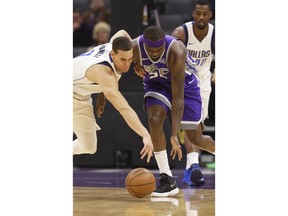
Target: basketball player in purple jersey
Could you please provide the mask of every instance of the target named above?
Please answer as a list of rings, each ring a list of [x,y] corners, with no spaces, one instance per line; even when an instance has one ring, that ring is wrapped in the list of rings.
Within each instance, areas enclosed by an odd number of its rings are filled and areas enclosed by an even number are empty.
[[[150,133],[154,147],[154,154],[160,173],[160,183],[157,188],[151,195],[161,197],[173,196],[180,191],[170,169],[166,149],[166,141],[163,126],[167,116],[171,111],[172,121],[172,128],[170,138],[172,149],[170,155],[174,159],[178,154],[178,159],[182,160],[182,153],[180,143],[178,139],[178,132],[180,128],[186,131],[187,135],[191,141],[200,148],[209,152],[215,152],[215,142],[211,137],[202,135],[202,129],[201,125],[202,117],[200,89],[198,85],[198,80],[194,73],[185,71],[185,62],[190,60],[186,58],[187,54],[185,46],[181,41],[173,37],[164,34],[160,28],[155,26],[151,26],[146,29],[142,35],[132,41],[133,49],[133,61],[135,64],[135,72],[143,78],[145,93],[144,97],[145,101],[145,109],[147,110]]]
[[[209,23],[210,19],[212,16],[212,9],[209,1],[205,0],[198,0],[195,5],[195,8],[192,14],[195,21],[188,22],[177,28],[173,31],[172,36],[181,39],[186,46],[190,57],[195,61],[196,74],[199,81],[200,91],[202,102],[202,106],[203,116],[202,123],[204,127],[204,121],[208,116],[208,109],[211,90],[211,74],[210,69],[214,53],[215,55],[215,29],[213,25]],[[199,148],[192,143],[184,132],[184,142],[187,155],[186,168],[184,172],[183,179],[182,181],[190,185],[201,186],[205,184],[205,183],[201,168],[199,165]]]

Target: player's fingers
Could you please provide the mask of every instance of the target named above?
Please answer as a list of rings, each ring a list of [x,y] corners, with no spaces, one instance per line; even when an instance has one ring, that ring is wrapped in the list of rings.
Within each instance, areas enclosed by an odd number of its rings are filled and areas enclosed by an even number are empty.
[[[153,151],[151,151],[150,154],[150,158],[149,161],[153,156]]]
[[[146,153],[144,153],[141,155],[141,159],[143,159],[146,155]]]
[[[100,118],[102,113],[100,110],[97,112],[97,117]]]
[[[141,149],[140,153],[141,155],[145,152],[146,146],[144,145],[145,146]]]
[[[151,158],[152,156],[153,158],[153,154],[152,150],[149,149],[147,157],[147,163],[149,163]]]
[[[175,153],[175,150],[173,148],[170,155],[174,161],[176,155]]]
[[[100,118],[100,113],[98,109],[96,112],[98,118]]]
[[[149,153],[149,149],[146,148],[146,146],[144,146],[141,151],[140,153],[141,155],[141,159],[142,159]]]
[[[147,163],[149,163],[152,156],[150,151],[147,156]]]
[[[178,153],[178,160],[181,161],[182,157],[183,159],[181,148]]]

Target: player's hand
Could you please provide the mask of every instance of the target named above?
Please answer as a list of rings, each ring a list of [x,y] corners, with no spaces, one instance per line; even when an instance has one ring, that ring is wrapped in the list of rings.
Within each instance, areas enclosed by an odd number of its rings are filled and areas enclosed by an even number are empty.
[[[106,99],[103,93],[99,93],[96,101],[96,114],[98,118],[100,118],[104,111],[104,108],[106,104]]]
[[[170,155],[174,161],[175,158],[177,154],[178,155],[178,159],[180,162],[183,156],[182,157],[182,153],[181,146],[179,141],[178,136],[172,136],[171,135],[170,140],[172,147],[172,149]]]
[[[141,151],[140,153],[141,155],[141,159],[143,159],[147,154],[147,163],[149,163],[151,158],[153,155],[153,151],[154,149],[152,141],[150,135],[143,137],[143,142],[144,146]]]
[[[143,78],[145,76],[146,72],[142,66],[137,63],[135,63],[134,66],[134,70],[137,75]]]

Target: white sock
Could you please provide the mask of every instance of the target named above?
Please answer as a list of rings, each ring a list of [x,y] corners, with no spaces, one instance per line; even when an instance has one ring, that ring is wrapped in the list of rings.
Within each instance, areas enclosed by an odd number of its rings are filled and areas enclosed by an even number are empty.
[[[170,169],[168,161],[167,152],[166,150],[162,150],[164,151],[154,152],[155,157],[160,173],[161,175],[161,173],[165,173],[170,176],[172,177],[172,173]]]
[[[190,168],[190,166],[194,163],[199,164],[199,153],[197,152],[192,152],[188,154],[187,154],[186,169]]]

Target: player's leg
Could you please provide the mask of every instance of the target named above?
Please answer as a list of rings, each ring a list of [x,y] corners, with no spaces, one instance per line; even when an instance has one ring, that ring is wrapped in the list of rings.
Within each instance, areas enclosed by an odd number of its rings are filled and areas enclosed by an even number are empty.
[[[163,128],[166,117],[169,110],[168,106],[161,101],[155,98],[151,97],[147,97],[145,101],[146,103],[146,111],[147,109],[149,128],[151,137],[154,147],[154,155],[159,169],[160,175],[160,181],[158,186],[155,191],[150,195],[152,196],[165,197],[174,195],[178,193],[179,191],[177,184],[174,178],[170,169],[166,148],[166,139],[165,134]]]
[[[92,99],[90,97],[86,99],[88,100],[80,100],[73,98],[73,130],[78,138],[73,141],[73,154],[82,154],[86,153],[89,154],[93,154],[96,152],[97,148],[97,141],[96,130],[100,129],[100,128],[96,123],[96,121],[94,116],[92,103]]]
[[[187,153],[186,158],[186,167],[184,172],[182,181],[187,184],[191,186],[201,186],[205,184],[204,176],[203,176],[201,167],[200,166],[199,161],[199,157],[200,149],[189,140],[185,132],[184,133],[184,140],[186,152]]]
[[[188,90],[191,94],[187,95],[186,93],[186,98],[185,103],[191,105],[187,108],[187,112],[191,115],[185,118],[192,123],[190,124],[196,124],[202,115],[202,126],[204,126],[204,121],[208,116],[208,110],[209,100],[211,89],[210,79],[209,77],[210,73],[198,80],[196,76],[195,78],[200,86],[200,92],[201,100],[199,100],[199,92],[196,86],[195,86]],[[190,185],[195,185],[200,186],[205,184],[199,161],[200,150],[187,136],[185,132],[183,137],[184,141],[185,147],[187,153],[186,168],[184,172],[183,179],[182,181]],[[189,107],[195,107],[191,110],[189,110]],[[200,110],[200,105],[201,107],[201,113]]]
[[[202,126],[200,123],[195,130],[186,130],[185,133],[187,136],[188,141],[187,144],[188,144],[190,140],[192,144],[193,143],[199,148],[203,150],[205,150],[213,154],[215,153],[215,142],[210,136],[202,134]],[[191,182],[189,185],[201,186],[201,185],[205,184],[205,183],[201,168],[198,163],[192,163],[189,169],[187,170],[191,172],[190,178]],[[187,156],[187,161],[189,156],[189,151],[188,149]],[[193,153],[193,149],[191,152]],[[185,172],[187,172],[186,169]],[[185,145],[186,147],[186,142]]]
[[[97,139],[96,130],[92,132],[79,131],[75,131],[75,133],[77,137],[78,138],[73,141],[73,154],[94,154],[97,150]]]
[[[192,84],[186,87],[184,93],[185,106],[184,107],[184,112],[181,123],[181,127],[184,131],[184,142],[186,150],[187,155],[187,159],[186,168],[184,172],[183,179],[182,181],[186,183],[191,185],[192,183],[200,185],[203,185],[204,181],[203,176],[201,169],[199,165],[199,152],[198,148],[194,148],[193,143],[198,147],[202,141],[201,137],[199,137],[199,131],[202,136],[202,122],[203,118],[202,101],[200,93],[200,89],[198,84],[198,80],[196,76],[192,74],[191,78],[195,80]]]
[[[187,160],[190,166],[189,168],[184,171],[183,180],[183,182],[187,183],[190,185],[201,186],[205,183],[201,168],[198,161],[198,163],[197,164],[198,155],[195,155],[195,152],[193,148],[192,143],[199,148],[207,151],[214,154],[215,150],[215,142],[210,136],[204,135],[202,133],[202,124],[199,124],[196,129],[197,130],[185,130],[185,134],[187,141],[186,139],[185,145],[187,153]],[[188,178],[188,177],[190,174],[190,182]]]
[[[207,151],[213,153],[215,152],[215,141],[209,136],[203,135],[203,128],[205,128],[204,121],[207,118],[209,118],[208,113],[209,101],[212,88],[211,87],[211,72],[209,71],[204,71],[202,75],[199,79],[200,91],[202,107],[202,117],[203,115],[202,121],[202,125],[198,126],[196,131],[195,132],[197,136],[196,138],[195,136],[195,140],[198,140],[198,143],[196,144],[190,139],[189,140],[193,143],[199,147],[202,148]],[[203,140],[203,141],[200,140],[204,139]]]
[[[203,176],[201,167],[199,163],[199,156],[201,152],[199,148],[190,141],[187,136],[185,132],[184,135],[184,142],[187,155],[186,156],[186,169],[184,172],[183,179],[182,181],[190,185],[201,186],[205,184],[205,181]],[[209,99],[211,91],[210,77],[200,80],[200,93],[202,101],[202,116],[203,114],[202,126],[205,127],[204,125],[204,121],[208,116],[208,111]]]
[[[202,126],[203,125],[199,124],[196,129],[197,130],[188,130],[184,132],[187,134],[187,138],[195,145],[202,150],[204,150],[210,153],[215,154],[215,142],[212,137],[211,137],[207,135],[203,135],[202,130]]]

